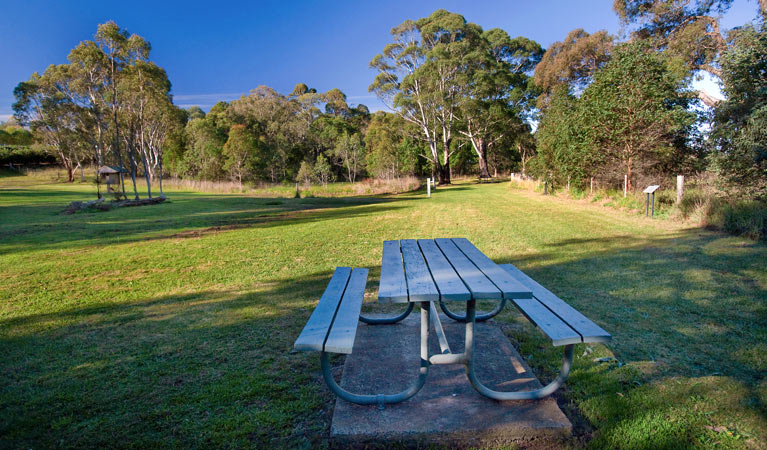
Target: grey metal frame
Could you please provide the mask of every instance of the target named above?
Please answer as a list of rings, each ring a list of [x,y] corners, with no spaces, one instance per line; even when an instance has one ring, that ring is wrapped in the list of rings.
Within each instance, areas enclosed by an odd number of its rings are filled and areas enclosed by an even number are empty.
[[[494,309],[489,312],[475,315],[475,321],[480,322],[485,321],[497,315],[504,307],[506,303],[506,298],[500,300],[498,304]],[[466,315],[459,315],[453,312],[449,309],[444,301],[440,298],[439,302],[442,310],[448,317],[456,321],[461,322],[466,322]]]
[[[429,319],[430,311],[429,302],[420,302],[421,314],[421,325],[420,329],[421,339],[420,351],[421,359],[418,378],[415,383],[405,390],[394,394],[357,394],[347,391],[337,384],[331,373],[328,355],[324,350],[320,355],[323,375],[326,383],[333,392],[341,398],[352,403],[363,404],[378,404],[380,409],[385,404],[399,403],[408,399],[415,395],[422,388],[425,383],[429,368],[428,353]],[[412,309],[413,302],[407,312],[408,314]]]
[[[404,319],[411,313],[414,308],[415,302],[410,302],[406,310],[402,313],[396,316],[391,317],[377,318],[367,317],[361,314],[360,313],[359,318],[363,323],[376,325],[377,324],[392,324],[400,321]]]
[[[495,400],[523,400],[540,399],[550,395],[558,389],[568,377],[573,358],[573,344],[565,345],[562,367],[559,375],[547,385],[534,391],[508,392],[496,391],[484,386],[478,379],[474,371],[474,325],[477,320],[475,299],[466,302],[465,327],[465,349],[463,353],[451,353],[446,337],[433,302],[418,302],[421,310],[420,343],[420,365],[418,379],[406,390],[393,394],[356,394],[345,390],[337,384],[331,372],[328,354],[324,351],[320,354],[323,376],[331,391],[346,401],[359,404],[378,404],[380,409],[385,404],[399,403],[412,397],[424,386],[430,364],[465,364],[467,377],[473,388],[483,395]],[[442,354],[429,355],[428,345],[430,324],[433,321]],[[412,310],[413,302],[406,312],[393,318],[376,319],[384,322],[365,322],[368,323],[394,323],[394,319],[403,320]]]
[[[572,364],[573,354],[573,343],[565,346],[562,366],[559,375],[551,382],[540,389],[529,391],[507,392],[496,391],[484,386],[478,379],[474,371],[473,356],[473,329],[476,304],[476,300],[472,300],[467,303],[466,341],[466,351],[468,354],[466,366],[467,376],[472,386],[476,390],[481,394],[495,400],[527,400],[540,399],[550,395],[558,389],[564,382],[567,378]]]

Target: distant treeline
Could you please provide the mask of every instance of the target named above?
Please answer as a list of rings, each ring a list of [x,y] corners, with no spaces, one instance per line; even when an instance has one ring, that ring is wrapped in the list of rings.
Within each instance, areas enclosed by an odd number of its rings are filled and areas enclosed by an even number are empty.
[[[623,42],[603,31],[591,34],[579,28],[546,50],[534,41],[467,22],[463,16],[442,10],[415,21],[409,19],[391,30],[391,41],[369,64],[378,73],[369,88],[393,111],[372,113],[363,105],[352,105],[338,88],[321,93],[301,82],[287,95],[262,85],[236,101],[216,103],[207,113],[196,107],[186,110],[174,106],[166,72],[149,60],[149,42],[110,22],[99,26],[94,41],[84,41],[69,53],[69,63],[50,67],[15,88],[17,119],[32,130],[35,141],[54,152],[69,172],[86,163],[118,165],[135,181],[137,176],[162,179],[163,174],[202,180],[329,182],[336,179],[356,180],[364,176],[383,178],[431,174],[448,184],[452,173],[490,175],[510,171],[527,173],[553,183],[583,186],[595,179],[603,186],[620,186],[626,178],[631,190],[670,175],[710,172],[724,191],[759,199],[767,196],[767,37],[764,28],[764,9],[754,22],[729,31],[720,29],[718,17],[732,5],[728,0],[677,2],[662,0],[616,0],[614,10],[631,34]],[[707,72],[722,82],[727,99],[721,102],[691,88],[693,78]]]
[[[56,157],[47,149],[39,145],[35,145],[33,133],[17,125],[12,121],[0,124],[0,167],[12,167],[16,165],[25,166],[56,163]]]

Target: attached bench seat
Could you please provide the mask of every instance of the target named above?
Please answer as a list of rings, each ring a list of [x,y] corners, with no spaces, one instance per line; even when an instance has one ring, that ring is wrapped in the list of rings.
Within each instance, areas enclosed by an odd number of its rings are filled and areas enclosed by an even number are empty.
[[[304,351],[317,351],[331,353],[351,354],[356,334],[369,269],[361,268],[337,267],[319,302],[301,333],[294,344],[295,350]]]
[[[555,346],[583,343],[606,343],[611,341],[611,335],[600,327],[517,268],[511,264],[499,264],[502,268],[533,292],[533,299],[512,299],[524,315],[550,338]]]

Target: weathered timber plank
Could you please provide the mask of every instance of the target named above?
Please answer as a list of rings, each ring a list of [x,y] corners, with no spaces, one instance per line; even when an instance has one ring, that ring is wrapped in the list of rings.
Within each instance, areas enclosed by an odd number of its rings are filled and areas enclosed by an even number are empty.
[[[410,302],[423,301],[439,301],[439,293],[435,285],[419,247],[415,240],[401,240],[400,243],[404,265]]]
[[[611,341],[611,335],[592,321],[531,278],[526,274],[511,264],[502,264],[501,267],[533,291],[534,297],[581,335],[584,343],[589,343],[596,342],[603,343]]]
[[[378,299],[379,302],[407,303],[409,301],[407,285],[400,248],[399,241],[383,241],[383,248],[381,272]]]
[[[324,343],[350,276],[352,269],[348,267],[337,267],[317,306],[313,312],[304,328],[294,344],[295,350],[310,351],[322,351]]]
[[[532,298],[532,294],[531,290],[520,282],[510,274],[504,270],[474,246],[471,242],[464,238],[453,238],[452,241],[503,293],[504,298],[509,299],[515,299]]]
[[[514,299],[513,301],[524,315],[553,341],[553,346],[582,343],[581,335],[576,332],[564,322],[536,299]]]
[[[417,241],[423,255],[427,263],[442,300],[467,301],[471,299],[471,293],[442,253],[437,246],[433,239],[422,239]]]
[[[477,300],[486,299],[502,299],[502,293],[454,244],[450,239],[435,239],[434,241],[470,291],[473,298]]]
[[[359,317],[364,295],[368,273],[368,269],[360,268],[355,268],[352,273],[341,301],[331,328],[324,345],[325,352],[348,354],[352,353],[353,346],[359,321]]]

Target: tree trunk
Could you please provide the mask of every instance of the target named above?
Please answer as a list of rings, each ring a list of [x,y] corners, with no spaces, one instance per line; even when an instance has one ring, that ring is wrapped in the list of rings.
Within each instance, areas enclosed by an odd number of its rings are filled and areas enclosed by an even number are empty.
[[[68,182],[70,183],[74,182],[74,173],[75,169],[73,167],[72,163],[69,161],[63,160],[67,173],[68,177]]]
[[[443,141],[443,161],[441,167],[438,166],[437,168],[439,180],[439,184],[451,184],[451,177],[449,157],[450,156],[449,145],[449,141]]]
[[[450,177],[450,171],[449,160],[447,160],[446,164],[441,164],[436,168],[438,180],[440,185],[447,184],[451,184]]]
[[[66,180],[70,183],[74,181],[74,173],[75,169],[72,163],[72,160],[64,156],[64,152],[59,149],[59,156],[67,172],[68,180]]]
[[[145,177],[147,186],[148,196],[149,199],[152,199],[151,188],[151,180],[150,175],[149,166],[145,152],[142,152],[142,160],[145,170]]]
[[[128,141],[126,144],[127,151],[129,158],[130,166],[130,172],[135,198],[135,200],[139,200],[139,196],[137,190],[136,182],[137,166],[136,160],[134,152],[135,152],[134,146],[132,142]]]
[[[163,189],[163,172],[162,155],[160,155],[158,165],[159,163],[159,171],[158,169],[159,181],[160,195],[161,197],[165,197]]]
[[[115,75],[115,64],[114,57],[111,58],[111,78],[113,95],[112,100],[113,120],[115,137],[114,135],[114,148],[120,168],[123,169],[123,164],[119,141],[119,128],[117,110],[117,89]],[[123,175],[121,170],[120,175],[120,183],[123,197],[127,199],[127,196],[125,192],[125,184]],[[135,173],[132,173],[134,185],[134,192],[135,190]],[[138,195],[136,193],[136,199],[138,199]]]
[[[487,142],[483,139],[478,139],[475,148],[476,152],[478,156],[478,161],[480,173],[480,178],[488,178],[490,177],[488,169],[487,160]]]
[[[627,170],[627,190],[630,191],[632,190],[632,175],[633,157],[629,157],[628,159]]]
[[[103,164],[103,153],[104,149],[103,138],[103,132],[102,127],[100,119],[97,123],[97,134],[98,144],[95,150],[96,155],[97,167],[97,171]]]
[[[527,154],[526,149],[523,148],[522,144],[518,142],[517,145],[521,158],[522,170],[522,175],[525,176],[526,174],[526,167],[527,157],[526,159]]]

